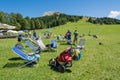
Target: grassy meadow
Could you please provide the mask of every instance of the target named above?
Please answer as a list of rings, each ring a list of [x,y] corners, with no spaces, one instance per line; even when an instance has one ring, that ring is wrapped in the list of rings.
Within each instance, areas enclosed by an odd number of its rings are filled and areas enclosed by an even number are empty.
[[[49,28],[54,36],[60,34],[65,35],[66,31],[69,29],[72,33],[72,39],[73,37],[73,33],[75,29],[77,29],[79,33],[79,35],[85,34],[84,38],[86,39],[85,50],[83,48],[82,52],[82,56],[80,60],[78,61],[73,61],[73,66],[70,68],[71,72],[60,73],[56,71],[50,69],[50,66],[48,66],[49,60],[54,57],[56,57],[64,50],[68,47],[70,47],[70,45],[66,45],[65,42],[58,42],[58,47],[57,52],[42,52],[39,65],[38,65],[34,67],[26,67],[20,68],[24,63],[25,61],[19,58],[19,56],[17,55],[11,50],[13,46],[17,43],[17,38],[11,39],[0,39],[0,80],[120,80],[120,35],[120,25],[97,25],[89,23],[83,21],[79,21],[75,23],[68,23],[64,25],[58,26],[53,28]],[[37,31],[37,35],[41,35],[43,40],[44,44],[46,44],[50,43],[50,40],[55,39],[57,39],[53,37],[49,39],[44,39],[43,36],[44,31],[48,29],[43,29],[41,30],[35,30]],[[88,36],[89,31],[91,34],[95,34],[99,37],[96,39],[91,36]],[[99,41],[103,43],[103,45],[99,45]],[[14,58],[18,58],[16,60],[12,59]]]

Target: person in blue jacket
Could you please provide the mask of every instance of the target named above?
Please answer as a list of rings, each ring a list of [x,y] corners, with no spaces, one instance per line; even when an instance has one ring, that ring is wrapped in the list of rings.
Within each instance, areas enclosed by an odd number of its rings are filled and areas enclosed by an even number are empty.
[[[71,41],[71,36],[72,34],[70,30],[68,30],[68,37],[67,35],[69,41],[70,39]]]
[[[35,31],[34,29],[33,34],[34,39],[36,39],[37,36]]]

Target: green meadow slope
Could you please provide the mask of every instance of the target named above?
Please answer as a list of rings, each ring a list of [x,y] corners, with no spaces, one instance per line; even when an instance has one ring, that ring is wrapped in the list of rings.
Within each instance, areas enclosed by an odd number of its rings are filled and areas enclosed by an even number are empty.
[[[120,80],[120,35],[120,25],[97,25],[89,23],[83,21],[79,21],[75,23],[68,23],[64,25],[58,26],[53,28],[49,28],[54,36],[60,34],[65,35],[66,31],[69,29],[73,33],[76,28],[81,36],[83,34],[86,36],[82,37],[86,39],[85,50],[83,48],[82,52],[82,56],[80,60],[78,61],[73,61],[73,66],[70,68],[71,72],[66,72],[62,74],[53,70],[52,71],[48,65],[49,60],[54,57],[57,57],[60,53],[61,52],[68,47],[70,47],[70,45],[66,45],[65,42],[61,42],[65,44],[60,44],[62,43],[58,42],[58,47],[57,52],[42,52],[40,61],[39,65],[38,65],[34,67],[29,67],[19,68],[23,65],[24,61],[24,60],[21,59],[11,50],[13,46],[17,43],[17,38],[13,39],[0,39],[0,80],[44,80]],[[40,30],[35,30],[37,31],[37,35],[41,35],[42,37],[43,42],[46,44],[50,42],[50,40],[55,39],[54,37],[50,39],[44,39],[43,36],[45,30],[47,30],[48,29],[44,29]],[[99,37],[96,39],[91,36],[88,36],[89,31],[91,34],[95,34]],[[103,45],[99,45],[99,41],[103,43]],[[16,60],[12,59],[14,58],[18,58]],[[73,39],[73,35],[72,33],[72,37]]]

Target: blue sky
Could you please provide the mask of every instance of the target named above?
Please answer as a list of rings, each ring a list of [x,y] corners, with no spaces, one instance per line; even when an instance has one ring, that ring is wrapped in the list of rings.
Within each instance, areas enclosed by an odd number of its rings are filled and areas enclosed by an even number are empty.
[[[8,13],[12,13],[10,12],[17,13],[21,13],[24,17],[26,16],[33,17],[37,17],[42,16],[45,12],[52,11],[59,11],[67,14],[74,15],[86,16],[99,17],[105,17],[109,16],[107,17],[119,18],[120,20],[120,0],[0,0],[0,11],[2,11]]]

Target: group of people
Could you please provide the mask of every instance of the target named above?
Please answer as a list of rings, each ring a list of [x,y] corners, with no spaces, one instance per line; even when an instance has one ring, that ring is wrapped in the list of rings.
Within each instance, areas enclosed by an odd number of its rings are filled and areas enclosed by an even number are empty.
[[[69,41],[67,42],[71,44],[72,40],[71,39],[72,34],[70,30],[68,30],[65,35],[65,38]],[[78,40],[78,31],[76,29],[74,32],[74,38],[73,43],[76,44],[77,44]]]
[[[43,41],[42,40],[40,35],[37,36],[36,32],[35,31],[34,29],[33,34],[32,36],[30,30],[27,34],[27,38],[25,35],[20,34],[18,37],[18,42],[27,41],[28,41],[28,40],[34,44],[35,44],[40,47],[41,50],[44,50],[45,48],[49,48],[54,46],[53,43],[51,43],[44,45]]]
[[[31,31],[29,31],[27,36],[29,37],[27,38],[31,38],[33,35],[33,39],[36,39],[37,37],[36,31],[34,30],[33,29],[33,34],[32,36]],[[18,37],[18,42],[20,42],[25,39],[28,39],[24,37],[26,36],[22,34],[19,34]]]
[[[71,41],[72,33],[70,30],[68,30],[65,35],[65,39],[67,39],[68,44],[72,44],[72,39]],[[73,34],[74,34],[74,37],[73,44],[77,44],[78,42],[78,31],[76,29]],[[37,35],[34,29],[33,31],[33,35],[32,35],[35,40],[37,37]],[[21,35],[19,35],[18,38],[18,42],[20,42],[21,41],[23,36]],[[28,32],[28,36],[31,37],[31,32]],[[59,37],[58,36],[58,38],[59,38]]]

